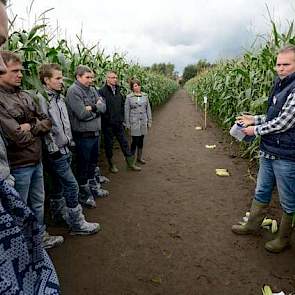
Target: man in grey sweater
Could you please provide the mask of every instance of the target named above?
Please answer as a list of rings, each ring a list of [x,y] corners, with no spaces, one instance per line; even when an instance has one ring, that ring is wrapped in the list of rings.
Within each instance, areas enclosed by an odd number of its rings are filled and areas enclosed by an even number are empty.
[[[76,145],[77,157],[77,178],[79,185],[80,202],[89,207],[94,207],[96,206],[94,198],[108,196],[108,191],[101,189],[100,185],[95,178],[95,170],[98,163],[99,151],[99,136],[101,128],[101,120],[100,115],[105,112],[106,108],[104,100],[100,97],[92,86],[94,75],[93,71],[88,66],[81,65],[76,68],[76,80],[69,88],[67,92],[66,99],[72,130],[74,141]]]

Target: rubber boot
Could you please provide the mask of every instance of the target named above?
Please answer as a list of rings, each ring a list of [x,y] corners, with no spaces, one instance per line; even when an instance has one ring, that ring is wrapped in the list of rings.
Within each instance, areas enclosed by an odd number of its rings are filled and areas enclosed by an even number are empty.
[[[81,205],[78,205],[74,208],[66,208],[64,217],[70,229],[70,234],[73,235],[91,235],[96,233],[101,230],[101,228],[100,224],[96,223],[90,223],[85,220],[85,217],[82,211],[82,209]]]
[[[42,240],[42,245],[44,249],[50,249],[55,247],[58,246],[64,242],[64,240],[63,236],[59,236],[51,235],[46,231],[43,233]]]
[[[93,196],[91,192],[88,184],[84,184],[86,185],[80,185],[79,188],[79,200],[80,204],[81,204],[86,207],[91,208],[96,208],[96,204]]]
[[[89,179],[88,182],[90,190],[94,198],[108,197],[109,193],[107,190],[102,189],[100,183],[97,182],[95,178],[93,179]]]
[[[118,168],[116,166],[113,162],[112,159],[108,159],[109,166],[109,170],[110,172],[115,174],[119,172]]]
[[[258,200],[253,199],[250,211],[250,215],[248,221],[243,225],[233,225],[232,227],[232,231],[236,234],[243,235],[254,234],[259,232],[261,225],[262,222],[266,215],[267,207],[268,209],[268,204],[263,203],[256,201]]]
[[[135,163],[135,161],[133,156],[128,156],[130,157],[126,157],[127,169],[129,169],[135,171],[141,171],[141,168],[135,165],[134,161]]]
[[[102,175],[101,176],[100,168],[97,166],[95,169],[95,178],[98,183],[102,184],[106,184],[110,182],[110,179]]]
[[[265,249],[273,253],[279,253],[291,246],[290,241],[291,243],[291,237],[293,229],[292,226],[293,214],[288,214],[284,212],[283,212],[278,233],[276,238],[275,239],[270,241],[265,244]]]
[[[141,164],[146,164],[146,161],[143,159],[142,154],[142,149],[139,149],[138,147],[137,154],[137,162]]]
[[[49,201],[49,210],[51,219],[55,225],[64,225],[65,223],[65,221],[63,217],[65,208],[66,207],[66,203],[64,198],[56,199],[52,199],[52,197]]]

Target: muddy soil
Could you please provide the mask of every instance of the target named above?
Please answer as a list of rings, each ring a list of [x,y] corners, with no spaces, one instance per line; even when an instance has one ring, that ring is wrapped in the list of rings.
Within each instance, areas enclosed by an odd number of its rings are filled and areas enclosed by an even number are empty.
[[[103,230],[92,237],[72,237],[63,228],[50,228],[51,232],[65,234],[65,244],[49,251],[58,272],[63,293],[67,295],[95,295],[149,295],[153,294],[182,295],[232,294],[237,295],[261,294],[261,287],[265,284],[271,285],[274,291],[295,291],[295,240],[293,236],[293,249],[277,255],[264,251],[264,243],[272,236],[267,232],[260,236],[236,236],[231,231],[231,225],[241,219],[249,207],[256,184],[248,176],[248,161],[233,156],[223,133],[210,122],[207,130],[196,131],[195,127],[203,124],[202,114],[196,111],[195,107],[184,90],[179,90],[166,105],[155,111],[153,126],[145,142],[145,157],[148,162],[139,173],[126,170],[121,150],[116,150],[115,156],[120,172],[115,175],[108,173],[105,164],[101,163],[105,173],[112,181],[106,187],[111,193],[110,197],[97,200],[97,208],[85,211],[88,220],[101,223]],[[281,212],[275,196],[270,211],[270,217],[279,218]],[[215,175],[215,168],[228,168],[231,177],[219,177]],[[216,150],[205,149],[205,144],[216,144]]]

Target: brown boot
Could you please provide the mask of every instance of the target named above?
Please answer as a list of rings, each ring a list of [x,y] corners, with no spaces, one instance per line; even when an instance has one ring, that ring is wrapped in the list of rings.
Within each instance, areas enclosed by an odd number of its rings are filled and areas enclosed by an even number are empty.
[[[279,253],[291,246],[290,242],[293,229],[292,226],[293,214],[288,214],[284,212],[283,212],[278,233],[276,239],[270,241],[265,244],[265,249],[271,252],[275,253]]]
[[[243,235],[254,234],[258,232],[259,232],[261,224],[266,215],[268,204],[266,204],[256,201],[258,200],[253,199],[250,211],[250,215],[248,221],[243,225],[233,225],[232,227],[232,231],[236,234]]]
[[[146,164],[146,161],[143,159],[142,154],[142,149],[139,149],[138,147],[137,154],[137,162],[141,164]]]

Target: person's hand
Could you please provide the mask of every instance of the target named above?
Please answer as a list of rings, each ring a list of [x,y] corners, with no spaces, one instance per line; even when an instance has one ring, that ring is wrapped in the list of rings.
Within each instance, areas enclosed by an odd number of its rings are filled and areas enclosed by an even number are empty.
[[[255,135],[254,131],[255,127],[254,126],[250,126],[245,128],[244,129],[243,127],[242,132],[249,136],[251,136]]]
[[[92,111],[92,107],[91,106],[87,106],[85,107],[86,111]]]
[[[249,126],[254,125],[255,122],[254,117],[253,115],[241,115],[243,116],[238,116],[236,119],[236,123],[238,123],[246,127]]]
[[[147,125],[150,130],[152,126],[152,123],[148,123]]]
[[[30,131],[31,129],[31,125],[28,123],[23,123],[25,124],[20,124],[20,127],[22,131]]]
[[[103,102],[102,98],[99,97],[96,103],[96,105],[100,105],[104,103]]]

